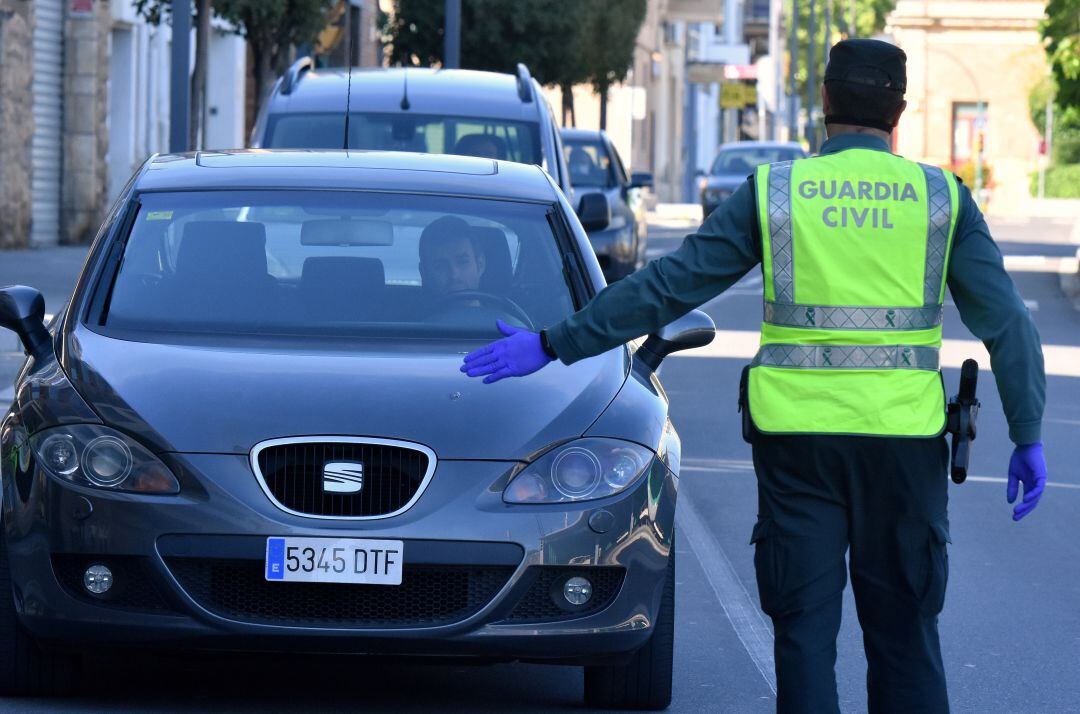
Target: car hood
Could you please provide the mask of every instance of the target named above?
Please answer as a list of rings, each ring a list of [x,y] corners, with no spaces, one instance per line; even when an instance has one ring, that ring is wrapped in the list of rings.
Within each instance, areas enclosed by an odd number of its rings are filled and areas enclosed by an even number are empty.
[[[711,174],[706,177],[705,184],[707,188],[714,189],[726,189],[733,190],[737,188],[747,179],[747,175],[731,174]]]
[[[535,375],[486,385],[459,372],[463,353],[478,346],[476,342],[451,343],[452,347],[416,347],[356,349],[215,347],[137,342],[113,339],[79,327],[69,337],[63,366],[75,387],[105,423],[141,438],[160,451],[247,454],[256,443],[267,439],[306,435],[374,436],[415,441],[431,447],[441,459],[524,459],[553,443],[582,435],[611,402],[626,379],[629,359],[623,347],[567,366],[557,362]]]

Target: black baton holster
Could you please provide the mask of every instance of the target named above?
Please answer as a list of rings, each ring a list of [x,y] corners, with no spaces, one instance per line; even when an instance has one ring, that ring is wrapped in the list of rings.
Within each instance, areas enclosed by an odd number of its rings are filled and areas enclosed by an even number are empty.
[[[950,400],[947,407],[947,424],[946,431],[952,435],[951,461],[950,476],[955,483],[960,484],[966,480],[970,456],[970,442],[976,438],[976,422],[980,403],[976,396],[978,372],[978,363],[972,359],[968,359],[962,364],[959,390],[957,395]]]
[[[750,365],[746,365],[741,372],[738,401],[738,409],[741,414],[741,419],[742,437],[745,442],[751,443],[755,429],[750,414],[748,396]]]

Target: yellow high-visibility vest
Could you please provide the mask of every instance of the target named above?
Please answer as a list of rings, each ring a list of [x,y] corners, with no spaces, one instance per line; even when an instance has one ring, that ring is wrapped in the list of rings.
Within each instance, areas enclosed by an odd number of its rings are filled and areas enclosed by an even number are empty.
[[[945,395],[939,368],[945,281],[958,209],[958,186],[952,173],[880,151],[854,148],[827,155],[759,167],[754,178],[762,240],[764,311],[760,347],[749,375],[749,406],[754,425],[762,432],[907,436],[934,436],[945,430]]]

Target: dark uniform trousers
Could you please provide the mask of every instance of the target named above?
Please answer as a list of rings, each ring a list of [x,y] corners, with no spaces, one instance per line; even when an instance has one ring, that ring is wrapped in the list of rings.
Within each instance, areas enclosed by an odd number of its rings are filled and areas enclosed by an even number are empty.
[[[842,436],[766,435],[758,433],[753,436],[753,457],[759,488],[759,519],[753,531],[756,573],[762,609],[774,622],[778,712],[839,712],[835,676],[836,640],[841,621],[842,595],[846,582],[845,552],[850,548],[850,572],[868,665],[867,678],[869,712],[948,712],[948,703],[936,620],[943,606],[948,569],[946,544],[949,540],[947,505],[948,447],[944,438],[893,438]]]

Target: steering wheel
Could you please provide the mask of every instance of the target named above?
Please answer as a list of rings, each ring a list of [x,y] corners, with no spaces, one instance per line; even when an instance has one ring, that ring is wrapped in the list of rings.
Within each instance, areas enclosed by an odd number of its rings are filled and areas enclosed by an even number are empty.
[[[509,298],[480,290],[465,290],[449,293],[440,297],[440,305],[435,309],[434,314],[445,311],[448,303],[461,302],[475,300],[495,307],[518,319],[530,330],[535,331],[535,325],[525,311],[515,302]]]

